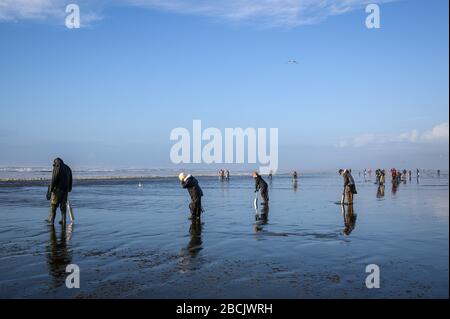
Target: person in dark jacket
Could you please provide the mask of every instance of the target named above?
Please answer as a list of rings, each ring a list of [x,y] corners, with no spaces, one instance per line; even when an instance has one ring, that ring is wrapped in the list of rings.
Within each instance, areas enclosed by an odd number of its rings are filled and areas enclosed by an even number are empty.
[[[253,172],[253,174],[252,175],[255,180],[255,193],[259,191],[260,191],[261,196],[263,201],[262,204],[264,205],[268,205],[269,200],[268,191],[268,186],[266,182],[263,179],[257,172]]]
[[[355,183],[353,178],[349,170],[345,169],[346,170],[340,169],[339,174],[343,177],[344,181],[344,190],[341,197],[341,204],[344,204],[345,198],[346,196],[347,198],[347,204],[352,206],[353,202],[353,195],[357,193]]]
[[[196,178],[191,175],[187,175],[184,173],[179,174],[179,179],[183,188],[187,189],[189,193],[191,198],[191,202],[189,206],[191,214],[191,220],[200,219],[202,211],[203,211],[201,201],[203,194],[202,190]]]
[[[66,220],[66,211],[67,205],[68,193],[72,191],[72,172],[69,166],[64,163],[62,159],[56,158],[53,164],[53,170],[51,182],[48,188],[48,191],[46,196],[47,200],[51,200],[51,207],[50,214],[48,220],[49,223],[53,224],[56,216],[56,212],[59,205],[61,212],[61,219],[60,224],[65,224]]]

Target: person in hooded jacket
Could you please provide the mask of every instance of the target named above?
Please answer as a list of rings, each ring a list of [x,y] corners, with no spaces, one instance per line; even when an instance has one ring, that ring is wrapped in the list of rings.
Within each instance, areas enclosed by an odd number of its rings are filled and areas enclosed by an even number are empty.
[[[191,198],[191,202],[189,206],[191,214],[191,218],[192,220],[196,219],[200,219],[202,211],[203,212],[201,200],[203,193],[201,187],[200,187],[197,179],[191,175],[187,175],[184,173],[180,173],[179,179],[183,188],[187,189],[189,193]]]
[[[56,216],[56,212],[59,205],[61,212],[61,219],[60,224],[65,224],[66,220],[66,213],[67,207],[68,193],[72,191],[72,172],[69,166],[64,163],[62,159],[56,158],[53,163],[53,170],[51,182],[48,188],[47,194],[46,196],[47,200],[51,200],[51,207],[49,217],[47,221],[53,225]]]
[[[340,168],[339,173],[343,178],[344,180],[344,190],[342,194],[341,200],[341,204],[344,204],[345,198],[346,196],[347,198],[347,204],[352,206],[353,202],[353,195],[357,193],[355,183],[350,171],[346,169],[345,170],[341,169]]]
[[[253,172],[253,174],[252,175],[255,181],[255,193],[259,191],[260,191],[261,196],[263,201],[262,204],[264,205],[268,205],[269,200],[268,191],[268,186],[266,182],[263,179],[257,172]]]

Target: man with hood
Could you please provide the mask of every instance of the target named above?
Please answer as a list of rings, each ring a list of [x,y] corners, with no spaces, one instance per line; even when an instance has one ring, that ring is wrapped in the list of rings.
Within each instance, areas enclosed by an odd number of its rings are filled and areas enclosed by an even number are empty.
[[[64,163],[62,159],[56,158],[53,163],[53,170],[51,182],[48,188],[48,191],[46,196],[47,200],[51,200],[51,207],[50,214],[48,220],[49,223],[53,224],[56,216],[56,212],[59,205],[61,212],[61,219],[60,224],[66,224],[66,212],[68,196],[68,193],[72,191],[72,172],[69,166]]]
[[[347,169],[344,170],[340,168],[339,173],[343,178],[344,180],[344,190],[342,194],[341,200],[341,204],[344,204],[345,198],[346,196],[347,198],[347,204],[352,206],[353,202],[353,195],[357,193],[355,183],[353,178],[349,170]]]
[[[259,191],[260,191],[261,195],[261,196],[263,200],[262,204],[264,205],[268,205],[269,200],[268,193],[268,186],[267,184],[259,174],[255,171],[252,175],[255,181],[255,193]]]
[[[179,173],[179,179],[183,188],[187,189],[189,193],[191,198],[191,202],[189,206],[191,213],[191,220],[200,219],[202,211],[201,197],[204,195],[200,187],[197,179],[191,175],[187,175],[184,173]]]

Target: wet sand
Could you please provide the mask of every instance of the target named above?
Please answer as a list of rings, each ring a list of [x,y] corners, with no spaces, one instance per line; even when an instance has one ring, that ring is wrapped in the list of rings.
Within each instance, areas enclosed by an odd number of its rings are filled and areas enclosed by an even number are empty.
[[[359,193],[356,197],[353,214],[337,205],[342,187],[341,177],[329,174],[312,174],[301,176],[296,187],[290,177],[275,177],[270,186],[270,208],[267,217],[255,216],[253,182],[249,177],[232,177],[229,182],[221,182],[215,177],[199,177],[205,195],[202,224],[192,224],[188,219],[188,193],[180,187],[176,178],[157,178],[142,180],[144,188],[138,188],[136,179],[78,181],[71,196],[76,222],[64,229],[58,224],[53,227],[45,225],[49,203],[45,200],[46,186],[41,182],[0,182],[0,297],[5,298],[341,298],[448,298],[448,259],[449,255],[448,226],[448,175],[443,173],[442,177],[424,176],[418,184],[415,179],[394,189],[388,179],[383,195],[372,181],[366,183],[355,175]],[[65,266],[76,263],[81,269],[81,289],[67,289],[65,285]],[[365,267],[370,264],[378,264],[381,270],[381,289],[367,289]]]

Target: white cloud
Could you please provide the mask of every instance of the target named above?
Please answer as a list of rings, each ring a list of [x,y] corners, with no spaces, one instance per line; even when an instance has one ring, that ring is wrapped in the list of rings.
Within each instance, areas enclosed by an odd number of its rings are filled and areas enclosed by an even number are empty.
[[[435,126],[429,131],[424,132],[421,137],[422,137],[422,140],[427,141],[448,141],[449,139],[449,123],[447,122]]]
[[[437,125],[427,131],[421,133],[417,130],[412,130],[408,132],[404,132],[397,135],[366,134],[362,134],[352,138],[339,141],[337,146],[342,148],[347,147],[359,147],[376,144],[397,143],[422,143],[445,142],[449,142],[449,123],[445,122]]]
[[[84,6],[93,15],[100,15],[96,11],[110,4],[117,5],[132,6],[153,9],[158,9],[177,13],[204,16],[236,22],[250,22],[268,26],[296,26],[317,23],[330,16],[339,15],[357,9],[361,9],[366,5],[373,2],[373,0],[225,0],[221,1],[217,0],[117,0],[113,1],[97,0],[88,1],[82,0],[77,1],[57,0],[0,0],[0,21],[31,19],[43,19],[55,17],[64,12],[65,5],[72,2],[79,4],[82,11]],[[380,0],[376,3],[390,2],[395,0]]]

